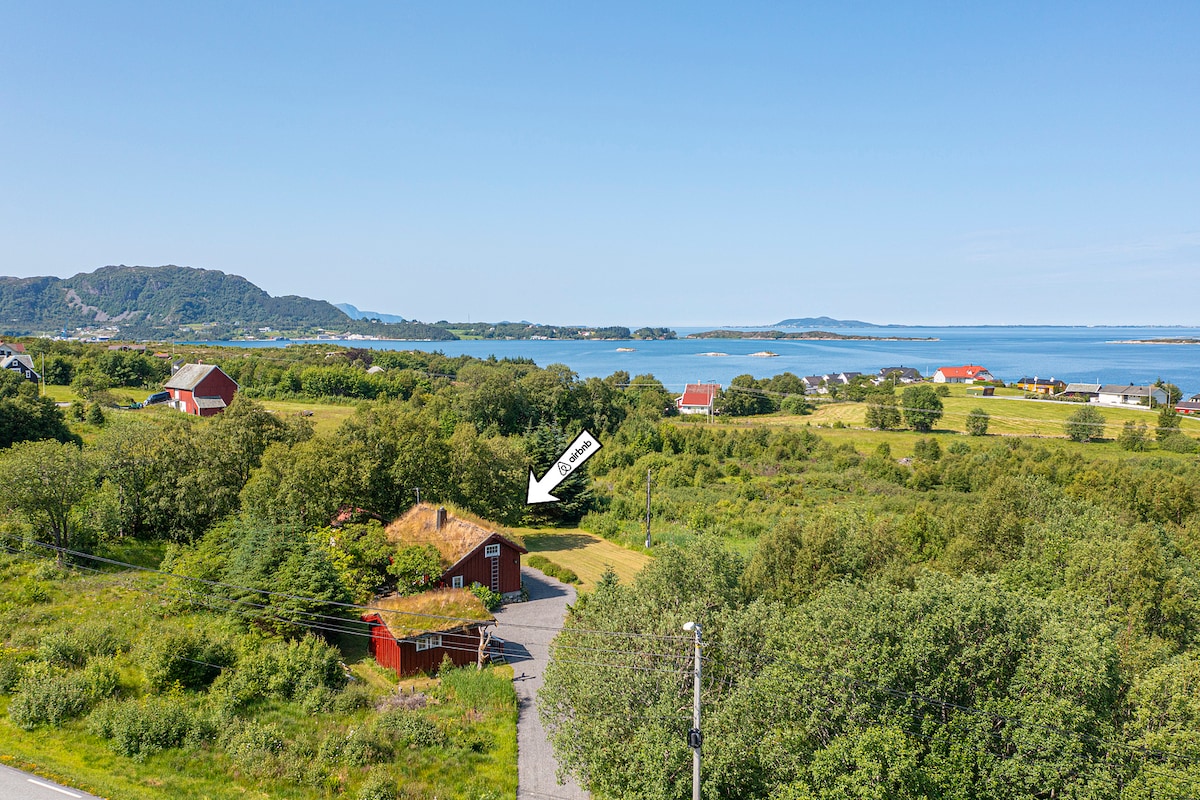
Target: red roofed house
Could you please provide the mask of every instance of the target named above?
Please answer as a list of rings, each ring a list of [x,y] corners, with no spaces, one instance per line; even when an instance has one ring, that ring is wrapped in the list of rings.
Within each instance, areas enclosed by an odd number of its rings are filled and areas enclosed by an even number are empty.
[[[193,364],[185,364],[179,368],[163,386],[170,395],[169,402],[172,407],[185,413],[202,416],[211,416],[221,412],[231,403],[239,385],[215,365]]]
[[[935,373],[932,379],[934,383],[961,383],[990,382],[996,380],[984,367],[976,365],[967,365],[963,366],[941,367]]]
[[[719,384],[687,384],[684,393],[675,401],[680,414],[712,414],[715,399],[721,388]]]
[[[428,503],[419,503],[386,528],[387,540],[402,547],[432,545],[440,554],[443,570],[442,575],[429,577],[434,583],[453,588],[466,588],[476,582],[502,595],[506,602],[521,599],[520,556],[526,549],[485,524],[451,516],[444,507],[436,507]]]
[[[407,596],[393,596],[374,600],[369,611],[362,615],[362,620],[370,625],[369,653],[379,665],[392,669],[401,677],[423,672],[430,673],[436,671],[447,656],[456,666],[482,662],[489,645],[490,633],[485,629],[496,621],[476,596],[464,589],[441,589]]]
[[[1200,414],[1200,393],[1194,395],[1188,400],[1182,400],[1177,403],[1175,408],[1177,412],[1184,414]]]

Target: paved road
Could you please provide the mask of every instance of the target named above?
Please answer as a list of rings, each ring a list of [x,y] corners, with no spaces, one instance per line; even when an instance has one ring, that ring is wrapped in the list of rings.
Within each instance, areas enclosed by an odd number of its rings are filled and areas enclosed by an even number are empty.
[[[0,800],[62,800],[66,798],[84,798],[88,800],[101,800],[94,795],[88,794],[77,789],[66,787],[38,776],[2,765],[0,765]]]
[[[498,634],[506,640],[506,656],[514,671],[514,685],[518,699],[518,800],[547,800],[552,797],[567,800],[586,800],[589,796],[572,779],[565,784],[559,784],[556,775],[557,765],[536,707],[536,694],[542,685],[545,668],[548,662],[548,646],[554,635],[553,631],[508,627],[505,623],[554,627],[562,626],[568,604],[576,600],[575,588],[543,575],[539,570],[522,567],[522,578],[529,591],[529,602],[508,604],[497,613]]]

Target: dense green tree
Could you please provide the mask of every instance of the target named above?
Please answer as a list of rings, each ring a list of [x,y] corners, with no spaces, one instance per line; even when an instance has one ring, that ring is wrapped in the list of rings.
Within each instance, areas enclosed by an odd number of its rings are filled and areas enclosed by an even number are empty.
[[[393,557],[386,573],[395,579],[397,591],[402,594],[419,592],[431,587],[431,581],[435,580],[448,568],[443,562],[437,549],[430,544],[409,546],[397,550],[393,547]]]
[[[76,512],[81,503],[95,487],[95,470],[91,459],[75,444],[45,440],[17,443],[0,457],[0,480],[12,490],[5,492],[4,505],[21,515],[32,527],[34,536],[59,548],[80,549],[88,545],[79,539],[83,528]]]
[[[500,436],[481,436],[469,422],[459,423],[450,440],[451,499],[456,503],[487,519],[504,524],[518,524],[524,514],[529,463],[521,444]]]
[[[575,469],[552,492],[559,502],[536,504],[526,509],[526,519],[535,524],[566,523],[574,524],[590,509],[593,499],[588,463],[586,462],[580,467]],[[535,477],[540,479],[555,466],[574,438],[556,426],[540,426],[525,436],[524,441],[527,456]]]
[[[928,384],[917,384],[905,388],[902,393],[900,401],[905,424],[917,431],[928,432],[941,419],[943,411],[943,404],[934,387]]]
[[[79,438],[70,431],[62,412],[50,398],[38,396],[37,386],[10,370],[0,370],[0,449],[7,448],[15,443],[32,440],[51,439],[63,442],[79,442]]]
[[[1141,452],[1148,448],[1150,438],[1147,426],[1144,422],[1136,424],[1131,420],[1127,420],[1124,424],[1121,432],[1118,436],[1117,442],[1121,448],[1125,450]]]
[[[730,382],[730,385],[717,396],[716,409],[718,413],[729,416],[745,416],[767,414],[775,410],[775,404],[771,396],[758,381],[748,374],[735,376]]]
[[[322,626],[319,615],[345,617],[346,613],[336,604],[350,602],[350,596],[325,548],[290,527],[242,523],[232,528],[229,535],[229,556],[222,576],[224,583],[237,588],[215,587],[213,594],[229,604],[230,613],[236,617],[251,620],[258,626],[285,636],[299,638],[314,625]]]
[[[1089,404],[1083,406],[1068,416],[1067,420],[1064,424],[1064,430],[1068,439],[1078,442],[1089,442],[1103,437],[1105,420],[1103,415]]]
[[[1162,406],[1157,416],[1156,431],[1156,439],[1161,442],[1179,433],[1181,421],[1181,416],[1176,409],[1174,404],[1167,404]]]
[[[885,392],[874,392],[868,395],[865,422],[870,427],[882,430],[886,430],[898,427],[901,421],[901,413],[898,407],[896,398],[893,394]]]
[[[986,436],[990,422],[990,416],[987,411],[981,408],[975,408],[968,413],[965,424],[967,433],[972,436]]]

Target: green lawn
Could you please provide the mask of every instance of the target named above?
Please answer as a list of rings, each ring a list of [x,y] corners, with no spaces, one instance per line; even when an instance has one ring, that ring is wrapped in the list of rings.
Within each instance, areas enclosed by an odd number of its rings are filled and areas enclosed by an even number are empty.
[[[292,416],[303,415],[309,419],[318,433],[326,433],[334,431],[340,424],[354,414],[356,406],[343,404],[323,404],[318,401],[298,401],[256,400],[265,408],[277,414]]]
[[[1069,416],[1080,408],[1081,404],[1042,400],[1028,400],[1020,393],[1007,391],[995,397],[968,396],[960,389],[943,399],[944,413],[936,428],[938,432],[964,433],[967,415],[976,407],[985,410],[990,415],[989,434],[1043,437],[1063,437],[1063,424]],[[780,415],[720,420],[721,425],[807,425],[826,429],[839,422],[848,427],[865,428],[866,403],[821,403],[812,414],[801,416]],[[1157,422],[1157,409],[1094,406],[1106,420],[1104,438],[1115,439],[1126,421],[1145,424],[1153,430]],[[1200,418],[1181,417],[1181,432],[1200,437]]]
[[[579,529],[525,528],[515,530],[522,538],[530,554],[543,555],[551,561],[576,573],[581,580],[580,591],[592,590],[607,567],[611,566],[620,578],[626,582],[633,578],[649,560],[650,556],[620,546],[593,534]]]

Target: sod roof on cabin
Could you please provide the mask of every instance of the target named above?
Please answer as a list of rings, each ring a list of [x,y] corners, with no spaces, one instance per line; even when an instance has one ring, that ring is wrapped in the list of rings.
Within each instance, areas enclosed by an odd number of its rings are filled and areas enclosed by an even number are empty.
[[[495,526],[480,519],[464,519],[460,511],[458,516],[447,511],[445,522],[439,531],[437,524],[437,506],[421,502],[385,528],[388,541],[401,547],[431,545],[437,549],[446,567],[451,567],[493,535],[499,535],[522,553],[527,552],[514,538]]]
[[[372,610],[364,613],[364,617],[377,612],[393,636],[399,640],[431,632],[443,632],[459,629],[480,623],[495,623],[495,618],[484,606],[481,600],[466,589],[451,589],[434,590],[412,595],[378,598],[369,605]]]

